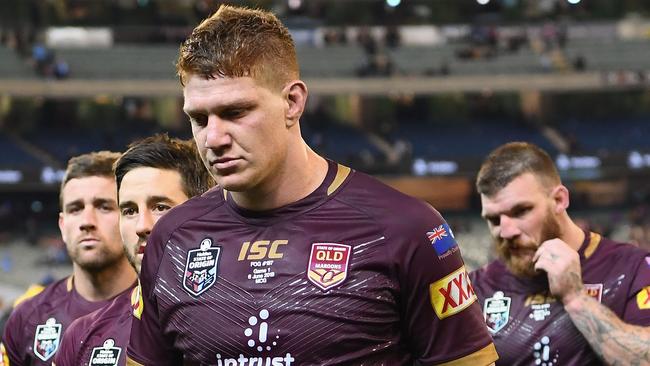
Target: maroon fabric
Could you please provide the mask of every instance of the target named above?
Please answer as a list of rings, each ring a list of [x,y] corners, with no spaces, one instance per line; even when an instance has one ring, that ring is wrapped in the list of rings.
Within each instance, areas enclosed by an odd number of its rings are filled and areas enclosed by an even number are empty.
[[[53,360],[53,353],[39,352],[43,356],[50,356],[43,360],[36,355],[34,348],[37,327],[45,325],[48,319],[53,318],[56,331],[57,336],[47,337],[51,340],[50,349],[58,349],[59,342],[69,324],[75,319],[92,312],[110,303],[112,299],[104,301],[91,302],[84,299],[72,288],[68,290],[67,282],[68,278],[53,283],[36,296],[21,303],[12,313],[7,321],[2,340],[5,347],[11,366],[36,365],[50,366]]]
[[[126,346],[128,345],[132,316],[131,296],[133,291],[137,291],[134,286],[128,291],[124,292],[113,300],[110,304],[85,316],[79,318],[72,322],[64,334],[60,347],[55,356],[55,366],[121,365],[126,365]]]
[[[509,315],[507,323],[492,335],[500,357],[497,365],[532,365],[536,364],[577,366],[578,365],[601,365],[599,359],[591,349],[587,341],[575,327],[560,302],[548,295],[548,284],[544,276],[534,280],[526,280],[513,276],[500,261],[495,261],[483,268],[471,273],[472,282],[481,303],[489,326],[491,314],[500,313],[499,306],[504,304],[495,300],[495,293],[502,292],[504,298],[510,298]],[[613,311],[626,322],[639,325],[650,325],[650,309],[640,310],[636,300],[636,294],[650,284],[650,260],[647,252],[628,244],[616,243],[603,237],[594,253],[589,258],[585,258],[585,250],[589,243],[590,236],[587,232],[585,241],[579,251],[581,261],[583,281],[595,297],[601,296],[601,302]]]
[[[320,188],[307,197],[291,205],[267,212],[252,212],[238,208],[218,187],[173,209],[157,223],[149,240],[141,274],[144,308],[141,320],[133,320],[128,357],[144,365],[178,365],[183,362],[223,366],[255,361],[265,365],[309,365],[362,364],[411,365],[416,358],[426,365],[458,359],[492,344],[476,302],[456,314],[440,320],[430,304],[429,285],[464,266],[457,247],[439,258],[426,232],[444,223],[442,217],[428,205],[400,193],[363,174],[353,171],[336,191],[327,195],[339,167],[330,161],[329,173]],[[207,237],[212,242],[212,256],[202,257],[210,267],[210,259],[217,258],[216,281],[210,286],[209,272],[202,277],[188,263],[193,263],[201,244]],[[318,269],[348,269],[337,284],[334,271],[323,275],[320,282],[309,280],[308,272]],[[192,276],[205,286],[188,286],[187,278]]]

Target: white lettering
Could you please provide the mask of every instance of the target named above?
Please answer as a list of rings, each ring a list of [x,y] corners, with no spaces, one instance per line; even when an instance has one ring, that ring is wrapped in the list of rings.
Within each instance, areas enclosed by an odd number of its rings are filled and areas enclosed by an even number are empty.
[[[287,366],[292,366],[295,360],[290,353],[286,353],[285,357],[246,357],[241,353],[238,358],[222,358],[222,354],[216,354],[217,362],[217,366]]]
[[[212,266],[215,264],[215,260],[213,259],[209,260],[201,261],[194,262],[190,262],[189,264],[189,267],[190,269]]]

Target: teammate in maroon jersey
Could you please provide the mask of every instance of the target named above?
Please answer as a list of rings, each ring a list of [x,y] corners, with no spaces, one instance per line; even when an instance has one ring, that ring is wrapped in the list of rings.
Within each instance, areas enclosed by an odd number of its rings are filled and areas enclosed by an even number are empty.
[[[124,245],[124,250],[134,268],[139,273],[144,246],[154,224],[172,208],[184,202],[189,198],[203,193],[215,183],[201,162],[193,142],[169,138],[165,135],[157,135],[132,143],[125,153],[115,162],[115,173],[117,182],[120,214],[120,230]],[[137,314],[139,292],[137,288],[119,296],[109,305],[74,321],[66,330],[54,362],[57,366],[126,365],[126,352],[133,314]]]
[[[489,365],[497,358],[451,229],[439,214],[428,205],[400,193],[363,174],[317,156],[302,140],[299,121],[307,98],[307,86],[300,80],[294,46],[287,28],[268,12],[224,6],[198,26],[181,48],[178,69],[184,89],[184,110],[189,116],[195,140],[205,165],[220,186],[180,206],[160,219],[149,238],[141,274],[143,310],[139,319],[133,320],[127,363],[133,365],[179,365],[184,364],[225,365],[411,365],[417,360],[423,365]]]
[[[508,143],[492,152],[483,164],[477,178],[477,189],[481,195],[482,213],[494,238],[498,259],[470,275],[500,356],[499,364],[507,365],[598,365],[602,364],[637,365],[650,364],[650,253],[631,245],[615,242],[579,228],[568,215],[569,195],[549,155],[536,146],[526,143]]]
[[[118,223],[119,217],[116,184],[111,166],[120,154],[107,152],[99,152],[78,156],[70,160],[61,187],[60,199],[62,210],[59,217],[59,227],[73,265],[73,275],[54,283],[33,298],[26,300],[14,309],[5,327],[1,348],[4,355],[0,359],[0,364],[19,365],[49,365],[58,349],[63,332],[74,319],[105,306],[116,296],[135,286],[136,275],[123,252]]]

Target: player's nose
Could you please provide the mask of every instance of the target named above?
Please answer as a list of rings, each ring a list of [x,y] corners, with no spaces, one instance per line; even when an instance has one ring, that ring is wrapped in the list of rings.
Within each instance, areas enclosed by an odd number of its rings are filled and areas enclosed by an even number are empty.
[[[512,239],[519,235],[520,233],[515,221],[511,218],[505,215],[501,215],[500,219],[499,232],[499,236],[504,239]]]
[[[231,144],[232,138],[228,129],[227,122],[222,120],[216,115],[209,115],[206,127],[206,134],[205,147],[211,149],[220,149]]]
[[[151,232],[154,223],[153,219],[150,213],[146,210],[142,210],[145,212],[140,213],[137,220],[136,227],[136,232],[138,236],[146,238]]]

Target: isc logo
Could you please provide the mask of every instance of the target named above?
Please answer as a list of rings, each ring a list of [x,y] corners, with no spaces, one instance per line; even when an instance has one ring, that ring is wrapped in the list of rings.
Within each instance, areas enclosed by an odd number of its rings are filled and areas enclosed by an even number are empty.
[[[276,259],[282,259],[284,254],[279,252],[279,246],[288,244],[288,240],[276,240],[272,241],[266,240],[259,240],[252,243],[250,242],[244,242],[240,250],[238,261],[249,260]]]
[[[476,300],[476,296],[471,284],[465,267],[461,266],[460,268],[442,279],[439,280],[429,286],[429,291],[432,305],[438,317],[442,319],[460,312],[469,306]]]

